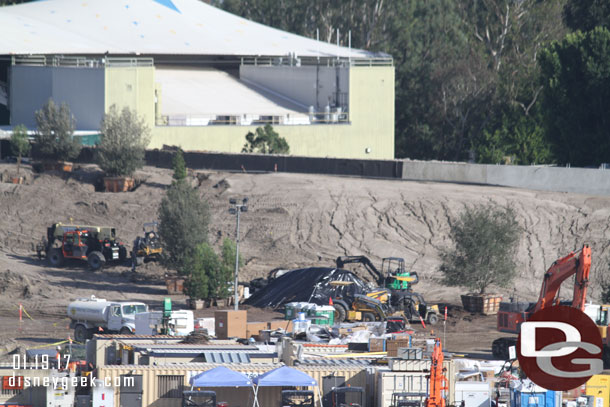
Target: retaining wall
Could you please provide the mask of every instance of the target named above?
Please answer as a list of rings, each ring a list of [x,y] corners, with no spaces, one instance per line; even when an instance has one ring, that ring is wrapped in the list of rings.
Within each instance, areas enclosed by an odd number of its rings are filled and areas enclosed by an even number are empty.
[[[610,170],[598,169],[533,166],[492,165],[445,162],[405,160],[374,160],[327,158],[249,154],[210,153],[205,152],[184,152],[187,168],[226,171],[264,172],[284,172],[355,176],[371,178],[399,179],[434,182],[443,182],[502,186],[546,191],[578,193],[592,195],[610,195]],[[163,168],[171,168],[173,151],[163,150],[148,150],[146,154],[146,164]],[[93,149],[84,147],[77,162],[93,162]]]
[[[445,162],[403,160],[402,178],[408,180],[450,182],[505,186],[537,190],[578,193],[596,195],[610,195],[610,170],[598,169],[536,166],[491,165]]]

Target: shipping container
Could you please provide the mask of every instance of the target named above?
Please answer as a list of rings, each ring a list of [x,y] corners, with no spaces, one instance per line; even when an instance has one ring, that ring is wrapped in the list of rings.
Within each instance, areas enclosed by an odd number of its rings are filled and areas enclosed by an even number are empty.
[[[189,379],[193,376],[218,366],[220,364],[198,363],[184,363],[152,366],[126,365],[103,366],[98,368],[98,378],[112,382],[121,381],[122,377],[140,377],[142,385],[140,394],[142,406],[169,407],[181,407],[181,399],[173,396],[177,394],[174,389],[190,389]],[[294,366],[312,377],[322,386],[324,376],[341,376],[345,378],[346,384],[352,387],[363,387],[365,391],[365,397],[371,399],[373,392],[373,383],[366,380],[370,374],[364,367],[337,364],[320,366],[310,365]],[[230,406],[252,406],[252,390],[248,388],[204,388],[217,392],[217,402],[225,401]],[[280,364],[264,364],[222,364],[226,367],[253,377],[283,365]],[[259,392],[259,402],[262,407],[280,405],[280,387],[260,387]],[[114,386],[114,407],[119,407],[121,398],[121,386]],[[319,399],[317,388],[308,388],[314,391],[315,399]]]
[[[376,407],[390,407],[393,393],[403,392],[416,393],[428,393],[428,379],[425,377],[429,374],[426,370],[430,369],[430,362],[426,361],[391,359],[390,363],[398,364],[408,371],[393,371],[389,369],[378,369],[376,375]],[[445,376],[447,379],[448,389],[445,394],[447,405],[454,404],[455,372],[454,362],[450,360],[445,360],[442,366],[446,369]]]

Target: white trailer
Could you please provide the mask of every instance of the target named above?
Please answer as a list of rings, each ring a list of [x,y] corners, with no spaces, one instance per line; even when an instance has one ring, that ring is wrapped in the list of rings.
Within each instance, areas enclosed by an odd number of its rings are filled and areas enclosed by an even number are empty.
[[[158,334],[163,326],[163,311],[152,311],[150,312],[140,313],[135,315],[135,331],[136,335],[154,335]],[[175,311],[171,311],[171,314],[168,323],[171,334],[178,336],[185,336],[194,331],[194,321],[193,312],[189,310],[177,310]]]
[[[135,315],[142,312],[147,312],[148,308],[146,304],[139,302],[113,302],[91,296],[90,298],[81,298],[69,304],[67,310],[67,315],[71,318],[70,327],[74,329],[74,339],[78,342],[84,343],[86,339],[90,339],[94,333],[101,331],[108,333],[112,333],[131,334],[135,332]]]

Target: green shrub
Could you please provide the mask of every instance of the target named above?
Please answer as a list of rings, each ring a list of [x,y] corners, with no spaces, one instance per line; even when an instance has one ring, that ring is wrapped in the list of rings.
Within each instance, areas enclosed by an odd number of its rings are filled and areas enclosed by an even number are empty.
[[[523,231],[515,219],[516,215],[514,210],[510,207],[502,208],[490,205],[482,205],[466,209],[457,222],[451,225],[449,235],[454,244],[454,248],[441,253],[443,263],[440,268],[444,275],[444,283],[453,286],[464,286],[483,295],[490,285],[507,286],[516,274],[515,253]]]
[[[196,190],[185,182],[174,182],[168,190],[159,207],[159,233],[164,249],[166,265],[181,272],[186,260],[201,243],[207,242],[208,226],[210,218],[209,207],[206,201],[200,198]]]
[[[274,131],[273,127],[268,124],[263,127],[259,127],[254,131],[256,133],[248,132],[246,136],[246,142],[241,152],[251,153],[274,154],[289,154],[289,146],[285,138],[280,137],[278,133]]]
[[[182,149],[178,148],[172,159],[173,177],[174,180],[179,181],[186,179],[187,174],[185,162]]]
[[[24,125],[18,125],[13,128],[13,130],[10,141],[11,149],[12,153],[17,155],[17,172],[19,175],[21,162],[22,157],[30,152],[31,146],[28,138],[27,129]]]
[[[67,104],[63,103],[58,108],[51,98],[41,109],[35,112],[35,118],[37,125],[37,131],[35,136],[35,140],[38,154],[44,159],[61,160],[73,160],[78,156],[82,147],[80,141],[73,136],[75,125],[75,120]]]
[[[102,120],[101,125],[101,138],[96,151],[96,161],[107,176],[131,176],[135,171],[144,165],[145,150],[150,141],[150,132],[143,119],[138,117],[137,113],[124,106],[120,113],[113,104]]]

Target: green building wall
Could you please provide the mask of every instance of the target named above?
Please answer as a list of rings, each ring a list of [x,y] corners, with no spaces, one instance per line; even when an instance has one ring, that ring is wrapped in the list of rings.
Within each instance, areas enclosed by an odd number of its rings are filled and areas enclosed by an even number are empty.
[[[114,103],[120,111],[124,106],[134,110],[143,118],[150,129],[153,129],[155,124],[155,93],[154,70],[154,66],[132,66],[126,67],[113,66],[105,68],[105,113]]]
[[[274,129],[289,142],[291,155],[321,157],[386,159],[394,159],[394,66],[355,66],[350,68],[349,101],[349,124],[283,125],[275,125]],[[228,152],[240,152],[245,142],[245,135],[250,131],[254,131],[257,126],[155,126],[155,87],[153,67],[108,67],[106,71],[105,111],[113,104],[135,108],[152,130],[152,136],[149,148],[161,148],[165,145],[179,146],[185,150]],[[158,89],[157,96],[162,103],[162,89]]]

